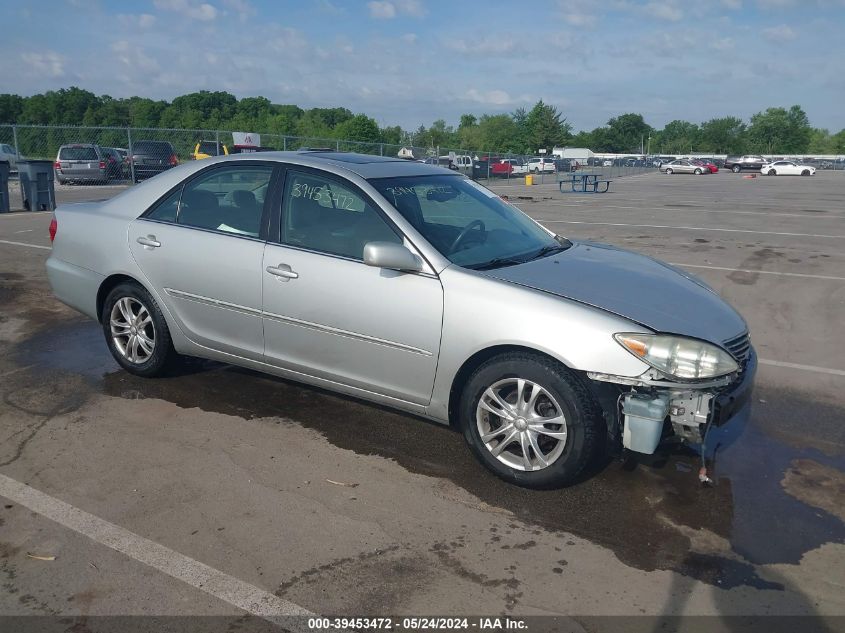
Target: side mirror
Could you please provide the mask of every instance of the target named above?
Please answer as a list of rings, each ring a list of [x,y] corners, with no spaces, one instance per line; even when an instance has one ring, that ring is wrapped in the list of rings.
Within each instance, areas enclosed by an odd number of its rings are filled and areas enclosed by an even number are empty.
[[[391,242],[369,242],[364,246],[363,259],[365,264],[374,267],[404,271],[418,272],[422,270],[422,260],[403,245]]]

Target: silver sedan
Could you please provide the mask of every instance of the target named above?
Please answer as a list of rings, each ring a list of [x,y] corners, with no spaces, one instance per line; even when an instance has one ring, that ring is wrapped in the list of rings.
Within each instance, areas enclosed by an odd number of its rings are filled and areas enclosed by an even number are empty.
[[[176,167],[106,202],[60,206],[52,222],[53,249],[46,268],[56,297],[101,323],[106,343],[120,367],[141,377],[165,374],[183,356],[203,357],[255,369],[396,408],[461,429],[472,451],[494,474],[520,485],[544,489],[570,483],[603,450],[652,453],[667,434],[700,444],[711,426],[728,422],[749,400],[756,362],[744,319],[704,283],[658,260],[605,245],[568,240],[549,231],[492,192],[460,174],[404,160],[320,151],[212,158]]]
[[[697,164],[688,160],[680,159],[661,164],[659,169],[666,174],[681,173],[700,175],[704,173],[709,173],[709,169],[702,165]]]

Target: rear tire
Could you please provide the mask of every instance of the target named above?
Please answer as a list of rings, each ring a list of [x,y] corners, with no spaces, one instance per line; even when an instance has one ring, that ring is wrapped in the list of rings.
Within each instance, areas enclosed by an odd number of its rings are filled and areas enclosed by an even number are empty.
[[[526,488],[541,489],[557,488],[573,483],[595,455],[605,431],[600,409],[581,377],[554,360],[528,352],[514,352],[499,355],[484,363],[472,374],[464,387],[459,406],[459,420],[465,439],[473,453],[485,467],[504,480]]]
[[[167,324],[159,307],[149,292],[136,282],[124,282],[112,289],[107,296],[102,309],[101,320],[105,338],[110,352],[121,367],[130,373],[144,377],[154,377],[162,374],[178,360],[179,356],[174,349]]]

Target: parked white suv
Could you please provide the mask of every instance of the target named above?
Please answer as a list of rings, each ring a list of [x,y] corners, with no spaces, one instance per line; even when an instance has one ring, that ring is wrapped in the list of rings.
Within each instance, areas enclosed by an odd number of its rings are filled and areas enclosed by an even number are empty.
[[[537,174],[541,172],[548,173],[554,173],[556,170],[556,166],[553,158],[547,157],[534,157],[527,160],[527,168],[530,173]]]

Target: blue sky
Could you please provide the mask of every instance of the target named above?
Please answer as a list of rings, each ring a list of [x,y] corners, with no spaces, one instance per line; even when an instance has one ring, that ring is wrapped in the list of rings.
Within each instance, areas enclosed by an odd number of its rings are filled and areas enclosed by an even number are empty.
[[[814,125],[837,131],[845,127],[845,0],[539,0],[535,2],[449,0],[279,1],[239,0],[137,0],[128,3],[81,0],[28,3],[0,0],[0,60],[0,92],[30,94],[73,85],[118,97],[138,95],[169,99],[197,89],[226,90],[239,97],[263,95],[275,102],[304,106],[342,106],[374,116],[380,123],[413,128],[440,118],[456,125],[461,114],[508,112],[541,99],[558,107],[576,129],[592,129],[620,112],[640,112],[656,128],[677,117],[695,122],[730,114],[746,117],[769,106],[803,105]]]

